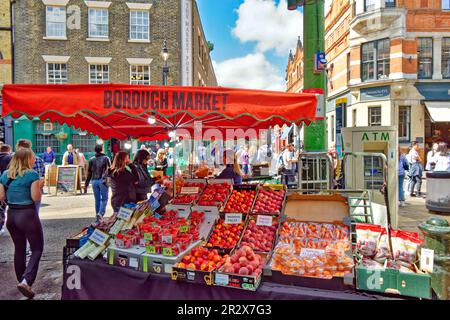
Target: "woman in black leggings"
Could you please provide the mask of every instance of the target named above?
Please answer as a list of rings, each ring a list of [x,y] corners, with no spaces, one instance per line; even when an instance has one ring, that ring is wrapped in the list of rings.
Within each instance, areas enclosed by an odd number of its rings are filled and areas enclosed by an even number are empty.
[[[17,150],[12,159],[8,170],[3,173],[0,178],[0,201],[6,200],[8,204],[7,221],[6,226],[13,240],[15,249],[14,260],[15,271],[18,282],[17,288],[27,298],[32,299],[35,295],[31,288],[36,278],[41,257],[43,250],[43,230],[34,203],[41,200],[41,192],[39,186],[39,177],[37,172],[32,170],[35,159],[35,155],[31,149],[22,148]],[[26,263],[26,249],[27,241],[29,242],[32,253],[28,263]]]

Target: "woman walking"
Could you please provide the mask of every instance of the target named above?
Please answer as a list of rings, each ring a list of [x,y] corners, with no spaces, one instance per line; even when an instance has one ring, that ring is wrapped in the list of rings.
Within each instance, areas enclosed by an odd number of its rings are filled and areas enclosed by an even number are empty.
[[[17,287],[20,292],[29,299],[33,298],[35,294],[32,290],[32,286],[36,278],[43,249],[43,230],[36,209],[35,202],[41,201],[41,190],[39,184],[39,176],[37,172],[32,169],[35,161],[35,156],[32,150],[27,148],[21,148],[17,150],[12,159],[8,170],[3,173],[0,179],[0,200],[4,200],[8,202],[7,222],[6,226],[12,238],[15,247],[14,264],[16,276],[19,283]],[[31,251],[31,256],[27,264],[26,254],[27,240],[30,245]]]
[[[128,152],[121,151],[117,153],[111,166],[108,170],[108,179],[112,191],[111,204],[114,213],[119,212],[120,207],[127,203],[136,202],[136,186],[138,182],[136,169],[132,166],[130,166],[131,163]]]

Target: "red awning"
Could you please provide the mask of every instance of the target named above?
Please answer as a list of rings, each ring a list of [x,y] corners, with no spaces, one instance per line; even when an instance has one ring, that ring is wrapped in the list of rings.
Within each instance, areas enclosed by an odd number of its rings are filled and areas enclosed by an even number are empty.
[[[211,128],[217,128],[222,132],[232,129],[263,129],[276,125],[304,122],[308,124],[316,119],[316,110],[317,100],[315,94],[300,94],[254,90],[234,89],[218,87],[192,87],[113,85],[3,85],[3,116],[9,115],[15,118],[24,115],[66,124],[91,132],[105,139],[111,138],[126,139],[152,135],[176,129],[177,134],[184,129],[191,133],[198,131],[200,120],[202,133]],[[149,124],[148,117],[156,117],[156,123]]]

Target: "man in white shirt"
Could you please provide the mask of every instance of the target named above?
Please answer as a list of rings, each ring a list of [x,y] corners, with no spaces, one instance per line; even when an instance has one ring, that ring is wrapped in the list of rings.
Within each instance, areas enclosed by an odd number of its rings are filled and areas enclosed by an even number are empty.
[[[283,172],[286,178],[286,183],[296,178],[294,177],[295,171],[295,164],[297,160],[294,154],[294,145],[290,143],[284,151],[282,156],[284,167],[284,172]]]

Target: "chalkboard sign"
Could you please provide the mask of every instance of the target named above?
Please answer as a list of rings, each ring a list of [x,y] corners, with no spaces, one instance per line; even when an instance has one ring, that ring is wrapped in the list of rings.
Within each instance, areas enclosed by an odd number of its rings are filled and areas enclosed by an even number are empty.
[[[61,193],[71,193],[76,194],[78,187],[77,183],[78,179],[78,166],[58,166],[57,173],[57,181],[56,194]]]

